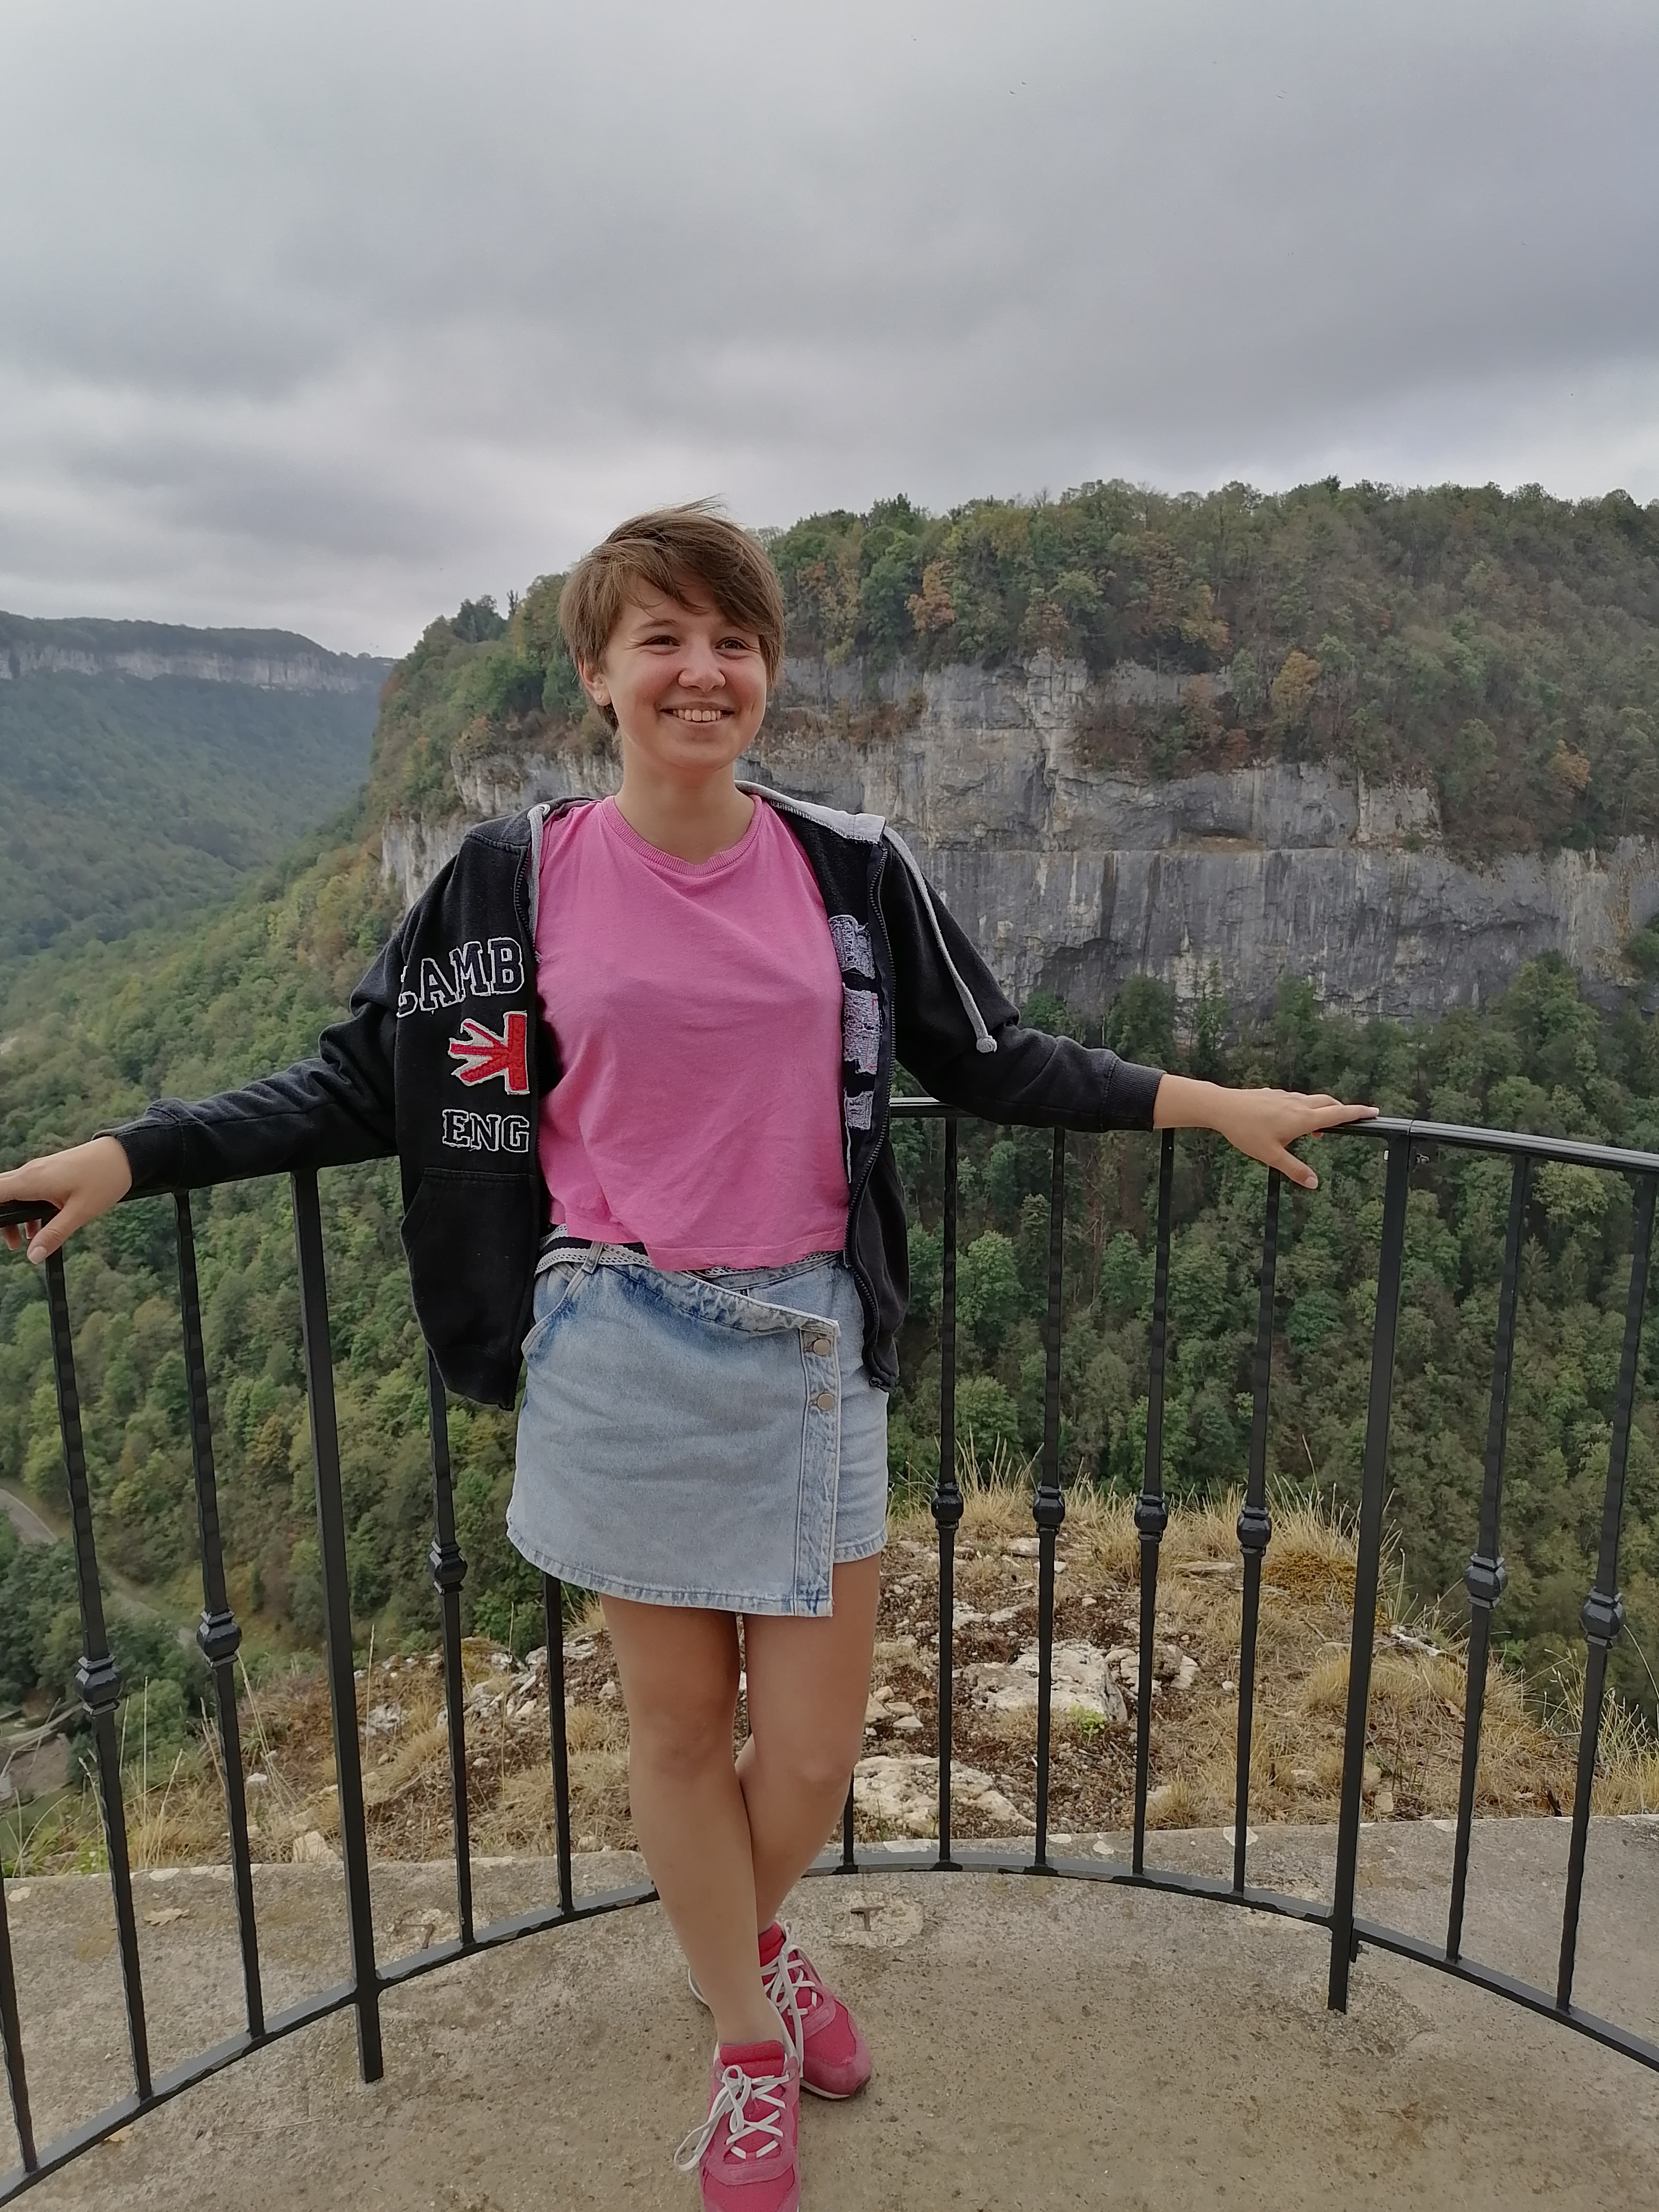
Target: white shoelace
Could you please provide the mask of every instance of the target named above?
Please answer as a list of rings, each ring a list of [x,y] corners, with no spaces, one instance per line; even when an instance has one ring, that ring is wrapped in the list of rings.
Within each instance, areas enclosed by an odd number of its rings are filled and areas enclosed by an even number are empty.
[[[805,2027],[801,1998],[804,1991],[806,1996],[805,2011],[813,2011],[824,1999],[814,1971],[792,1939],[786,1926],[781,1944],[763,1975],[763,1988],[786,2024],[797,2059],[804,2059]]]
[[[723,2069],[720,2085],[702,2126],[690,2132],[673,2155],[676,2169],[688,2172],[696,2169],[723,2120],[730,2119],[728,2148],[738,2159],[760,2158],[782,2151],[787,2081],[785,2075],[757,2076],[749,2075],[743,2067],[731,2063]],[[750,2102],[772,2108],[750,2118]],[[752,2136],[762,2139],[752,2151],[743,2139]]]
[[[805,2027],[803,2010],[812,2012],[829,1997],[811,1964],[793,1942],[786,1925],[779,1949],[763,1971],[763,1988],[777,2011],[797,2060],[804,2063]],[[688,1970],[688,1984],[699,2002],[707,2003],[695,1975]],[[807,1999],[804,2008],[801,2001],[803,1991]]]

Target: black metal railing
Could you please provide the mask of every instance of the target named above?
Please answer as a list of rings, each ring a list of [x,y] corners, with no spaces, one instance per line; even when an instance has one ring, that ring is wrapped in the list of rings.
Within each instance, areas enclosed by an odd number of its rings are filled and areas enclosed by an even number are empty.
[[[1659,1155],[1489,1130],[1383,1119],[1334,1133],[1387,1148],[1334,1874],[1331,1898],[1315,1901],[1250,1885],[1248,1819],[1261,1576],[1273,1532],[1266,1494],[1281,1177],[1267,1177],[1247,1478],[1237,1529],[1243,1579],[1231,1868],[1226,1878],[1148,1866],[1146,1851],[1160,1542],[1168,1526],[1163,1441],[1175,1137],[1160,1139],[1144,1472],[1133,1512],[1140,1555],[1132,1861],[1127,1868],[1050,1855],[1050,1719],[1057,1541],[1066,1510],[1060,1476],[1060,1394],[1066,1134],[1053,1134],[1043,1434],[1032,1507],[1038,1544],[1036,1816],[1031,1852],[958,1848],[952,1832],[955,1549],[963,1511],[956,1454],[958,1116],[933,1100],[895,1101],[895,1115],[944,1121],[939,1474],[932,1504],[939,1542],[938,1840],[934,1852],[883,1853],[865,1869],[1024,1872],[1203,1896],[1294,1918],[1329,1930],[1328,2004],[1346,2010],[1352,1966],[1365,1942],[1430,1966],[1530,2008],[1659,2069],[1659,2045],[1574,2004],[1573,1984],[1591,1804],[1610,1651],[1622,1625],[1618,1562]],[[197,1639],[214,1680],[242,1971],[244,2027],[160,2074],[151,2068],[115,1717],[123,1688],[109,1646],[100,1586],[64,1261],[55,1254],[44,1268],[82,1632],[76,1679],[93,1739],[123,1984],[132,2082],[131,2093],[44,2146],[34,2138],[13,1955],[0,1883],[0,2034],[21,2162],[0,2177],[0,2204],[157,2104],[293,2030],[350,2007],[365,2081],[383,2072],[379,2002],[388,1988],[477,1951],[653,1898],[647,1883],[575,1896],[566,1740],[561,1584],[544,1577],[558,1902],[477,1926],[472,1891],[459,1595],[467,1569],[456,1539],[445,1389],[428,1362],[434,1534],[428,1563],[440,1607],[454,1842],[457,1935],[388,1961],[375,1955],[321,1220],[315,1175],[292,1179],[350,1976],[275,2014],[264,2005],[248,1820],[232,1670],[241,1633],[227,1596],[189,1192],[174,1195],[180,1304],[202,1570],[203,1609]],[[1596,1565],[1583,1613],[1587,1662],[1556,1985],[1547,1990],[1463,1956],[1462,1936],[1492,1614],[1506,1585],[1500,1536],[1505,1436],[1529,1174],[1543,1160],[1629,1176],[1636,1186],[1632,1252]],[[1356,1887],[1397,1322],[1413,1160],[1436,1148],[1472,1150],[1513,1160],[1478,1530],[1465,1577],[1472,1613],[1450,1906],[1443,1945],[1356,1915]],[[840,1851],[819,1862],[824,1874],[860,1869],[849,1790]],[[40,1212],[15,1205],[0,1209],[0,1225]]]

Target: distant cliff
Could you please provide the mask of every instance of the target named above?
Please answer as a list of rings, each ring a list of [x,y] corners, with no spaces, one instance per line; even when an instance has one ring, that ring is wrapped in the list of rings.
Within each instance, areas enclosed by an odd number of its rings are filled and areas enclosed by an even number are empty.
[[[1513,853],[1477,869],[1446,851],[1434,793],[1405,785],[1371,786],[1338,763],[1273,763],[1151,783],[1091,763],[1089,735],[1103,702],[1083,664],[1040,654],[1023,671],[949,665],[920,673],[901,665],[877,678],[809,659],[789,663],[777,720],[744,767],[754,777],[824,803],[883,813],[906,836],[1013,997],[1048,988],[1083,1012],[1098,1012],[1132,974],[1154,975],[1190,1000],[1212,974],[1237,1011],[1268,1006],[1285,975],[1310,976],[1327,1006],[1409,1018],[1486,1002],[1525,961],[1551,949],[1565,954],[1601,998],[1631,982],[1620,947],[1659,910],[1659,842],[1626,836],[1601,852]],[[393,816],[382,835],[384,874],[410,899],[454,850],[467,823],[545,798],[613,789],[617,763],[605,748],[456,759],[454,812]],[[1185,680],[1121,662],[1103,687],[1120,699],[1150,699]]]
[[[33,675],[121,676],[149,681],[169,678],[302,693],[376,692],[393,664],[375,656],[333,654],[299,635],[271,630],[207,630],[146,622],[35,619],[0,612],[0,681],[19,681]]]
[[[147,623],[35,620],[0,613],[0,985],[11,962],[87,936],[111,939],[229,895],[246,876],[351,801],[364,784],[386,660],[331,653],[307,638],[276,630],[202,630]]]

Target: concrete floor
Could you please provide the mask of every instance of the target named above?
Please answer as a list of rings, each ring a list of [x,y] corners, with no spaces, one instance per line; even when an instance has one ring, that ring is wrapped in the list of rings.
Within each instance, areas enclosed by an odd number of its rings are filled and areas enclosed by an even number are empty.
[[[868,2093],[844,2107],[806,2101],[803,2119],[805,2203],[823,2212],[1046,2212],[1046,2208],[1437,2208],[1659,2206],[1659,2075],[1433,1972],[1368,1951],[1356,1967],[1349,2014],[1324,2009],[1328,1943],[1319,1931],[1205,1902],[1028,1877],[883,1874],[804,1884],[794,1923],[865,2021],[878,2070]],[[225,2212],[589,2212],[589,2208],[696,2208],[696,2190],[668,2161],[704,2095],[708,2039],[659,1908],[649,1906],[530,1939],[407,1984],[385,1998],[386,2079],[361,2085],[349,2015],[304,2031],[191,2091],[27,2194],[37,2212],[100,2212],[208,2203]],[[39,2131],[43,2139],[123,2091],[124,2044],[107,1888],[91,1877],[9,1886]],[[154,2052],[161,2067],[235,2026],[239,1984],[228,1881],[202,1869],[139,1883]],[[1579,1997],[1659,2039],[1659,1824],[1607,1821],[1593,1834]],[[1468,1949],[1533,1979],[1553,1978],[1565,1823],[1483,1823],[1477,1832]],[[259,1876],[269,2003],[276,2006],[340,1974],[344,1955],[337,1874],[310,1867],[270,1869]],[[1373,1827],[1362,1837],[1362,1913],[1429,1935],[1442,1928],[1451,1838],[1428,1823]],[[376,1921],[386,1954],[416,1946],[452,1902],[447,1868],[377,1868]],[[1309,1895],[1327,1889],[1334,1841],[1328,1831],[1261,1831],[1251,1879]],[[520,1910],[554,1893],[550,1867],[519,1862],[479,1870],[483,1912]],[[1163,1864],[1220,1871],[1228,1856],[1221,1837],[1198,1832],[1156,1838]],[[584,1887],[608,1887],[634,1870],[617,1856],[582,1863]]]

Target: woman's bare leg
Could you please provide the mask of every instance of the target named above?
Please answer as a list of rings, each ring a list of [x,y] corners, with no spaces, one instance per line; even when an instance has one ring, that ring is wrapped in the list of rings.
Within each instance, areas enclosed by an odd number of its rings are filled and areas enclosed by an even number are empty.
[[[744,1617],[746,1699],[750,1734],[737,1763],[750,1841],[755,1926],[763,1929],[824,1844],[844,1802],[848,1782],[862,1746],[880,1578],[879,1556],[834,1567],[832,1616],[817,1619],[754,1615]]]
[[[756,1941],[757,1907],[749,1819],[732,1759],[732,1729],[739,1674],[735,1615],[705,1609],[653,1606],[607,1597],[603,1601],[629,1713],[630,1796],[635,1834],[667,1915],[714,2017],[719,2041],[740,2044],[774,2040],[781,2033],[778,2016],[763,1988]]]

